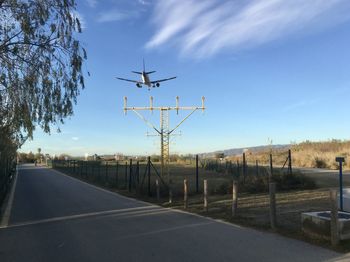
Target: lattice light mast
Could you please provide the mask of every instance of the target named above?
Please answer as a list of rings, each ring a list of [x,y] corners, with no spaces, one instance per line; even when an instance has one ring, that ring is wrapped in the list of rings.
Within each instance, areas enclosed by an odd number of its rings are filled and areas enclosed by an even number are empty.
[[[205,109],[204,102],[206,98],[202,97],[202,105],[198,107],[194,106],[183,107],[179,106],[179,96],[176,97],[176,106],[167,106],[153,107],[153,98],[151,95],[150,100],[150,106],[146,107],[127,107],[127,97],[124,97],[124,108],[123,108],[125,115],[129,111],[135,112],[137,116],[143,120],[146,124],[155,130],[160,137],[161,146],[160,150],[161,160],[161,175],[164,175],[165,166],[168,166],[170,154],[169,156],[170,148],[169,150],[170,142],[170,137],[176,129],[196,111],[200,110],[204,111]],[[169,111],[175,110],[178,114],[180,110],[187,110],[192,111],[188,115],[179,122],[174,128],[170,129],[169,124]],[[160,123],[158,128],[145,118],[139,111],[149,111],[153,112],[155,110],[160,111]]]

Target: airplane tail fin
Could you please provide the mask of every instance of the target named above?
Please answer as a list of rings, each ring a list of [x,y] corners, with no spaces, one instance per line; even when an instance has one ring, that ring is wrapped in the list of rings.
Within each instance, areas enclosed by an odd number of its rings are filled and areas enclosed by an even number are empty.
[[[142,72],[132,71],[131,72],[133,73],[142,75]]]
[[[151,72],[146,72],[146,74],[151,74],[157,72],[155,71],[149,71]]]

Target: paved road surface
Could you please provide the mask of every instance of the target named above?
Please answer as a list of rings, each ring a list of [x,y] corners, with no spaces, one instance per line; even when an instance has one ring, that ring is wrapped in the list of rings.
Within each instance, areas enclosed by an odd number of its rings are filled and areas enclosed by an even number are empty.
[[[0,228],[0,261],[24,261],[29,262],[50,261],[153,261],[294,261],[350,261],[350,257],[302,242],[267,233],[239,227],[182,212],[162,208],[123,197],[94,187],[58,173],[49,169],[25,165],[20,167],[11,214],[8,227]]]

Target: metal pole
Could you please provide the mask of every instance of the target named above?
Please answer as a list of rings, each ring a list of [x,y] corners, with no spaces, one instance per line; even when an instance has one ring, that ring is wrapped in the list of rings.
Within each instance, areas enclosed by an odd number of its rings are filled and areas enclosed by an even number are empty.
[[[116,164],[116,168],[115,179],[116,186],[118,189],[118,175],[119,163],[117,160]]]
[[[339,190],[340,210],[343,211],[343,181],[342,166],[342,162],[339,162],[339,188],[340,188]]]
[[[187,209],[188,207],[188,184],[187,179],[184,179],[184,209]]]
[[[288,171],[291,176],[292,173],[292,160],[291,155],[291,151],[289,148],[288,153],[289,162],[288,165]]]
[[[345,160],[345,158],[343,157],[336,157],[335,161],[339,163],[339,196],[340,210],[343,211],[343,178],[342,169],[342,165]]]
[[[151,159],[149,155],[148,160],[147,170],[148,180],[148,195],[151,196],[151,180],[150,182],[151,178]]]
[[[105,184],[108,183],[108,163],[106,160],[105,167]]]
[[[243,183],[245,183],[246,177],[246,160],[245,153],[243,153]]]
[[[157,178],[155,182],[156,182],[156,189],[157,201],[161,200],[160,199],[160,188],[159,181]]]
[[[272,180],[273,172],[273,164],[272,160],[273,162],[272,158],[272,154],[270,154],[270,167],[269,182],[273,181]]]
[[[130,164],[129,169],[129,192],[131,192],[132,178],[132,174],[133,176],[132,171],[132,159],[130,159],[130,163],[129,166]]]
[[[128,167],[128,163],[126,160],[125,165],[125,182],[124,180],[125,184],[125,189],[127,189],[127,173]]]
[[[196,156],[196,193],[200,192],[199,191],[199,182],[198,179],[199,181],[198,174],[198,167],[199,169],[198,164],[198,153]]]

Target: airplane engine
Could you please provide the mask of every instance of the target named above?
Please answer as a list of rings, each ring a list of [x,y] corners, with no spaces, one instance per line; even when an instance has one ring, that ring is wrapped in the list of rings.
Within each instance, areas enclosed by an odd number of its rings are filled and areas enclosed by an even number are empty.
[[[159,87],[161,85],[158,83],[156,83],[156,87]]]
[[[136,85],[139,89],[140,88],[142,87],[140,83],[136,83]]]

